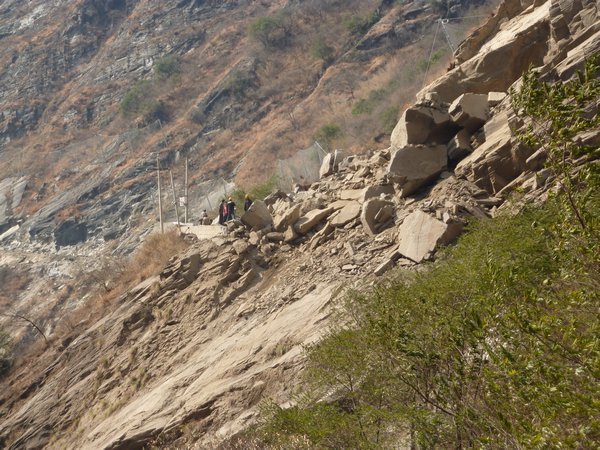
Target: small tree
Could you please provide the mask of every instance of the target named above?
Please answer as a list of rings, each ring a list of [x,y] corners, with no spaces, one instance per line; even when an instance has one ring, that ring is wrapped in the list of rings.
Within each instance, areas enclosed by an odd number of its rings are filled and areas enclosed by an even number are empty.
[[[371,102],[370,102],[366,99],[361,98],[356,102],[353,104],[352,109],[352,114],[356,116],[357,115],[368,114],[372,113],[373,109],[373,106]]]
[[[354,35],[358,35],[363,34],[369,30],[373,25],[379,21],[380,17],[377,11],[373,11],[373,12],[365,16],[354,16],[348,17],[344,19],[343,24],[346,29],[350,34]]]
[[[155,62],[153,68],[155,76],[160,80],[165,80],[178,75],[181,73],[181,68],[177,56],[173,55],[168,55]]]
[[[238,100],[245,98],[247,96],[248,90],[255,86],[255,75],[251,72],[240,70],[234,70],[229,76],[224,85],[224,89],[226,90]]]
[[[320,37],[313,46],[312,51],[313,56],[317,58],[321,59],[328,65],[332,63],[334,56],[334,49],[328,45],[326,43],[322,37]]]
[[[249,36],[260,42],[265,48],[280,48],[286,46],[289,41],[289,31],[282,18],[278,17],[263,16],[258,18],[249,25]]]
[[[125,95],[120,104],[120,109],[122,114],[129,117],[142,115],[146,124],[155,120],[164,121],[168,119],[168,110],[165,104],[161,101],[155,98],[153,82],[146,80],[142,80],[135,84]]]
[[[336,124],[325,124],[319,128],[319,129],[315,134],[314,138],[326,148],[328,149],[335,140],[340,138],[343,134],[342,129]]]

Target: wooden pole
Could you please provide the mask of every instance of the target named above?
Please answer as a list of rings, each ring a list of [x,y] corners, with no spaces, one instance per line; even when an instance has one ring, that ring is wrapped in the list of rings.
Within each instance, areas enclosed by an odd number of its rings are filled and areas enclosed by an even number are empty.
[[[161,187],[160,168],[159,157],[157,153],[157,168],[158,190],[158,200],[159,218],[161,234],[164,234],[164,228],[162,210],[162,192]]]
[[[177,227],[180,228],[180,221],[179,216],[177,203],[177,199],[174,186],[172,171],[170,169],[169,171],[170,175],[170,179],[173,197],[175,208],[177,224]]]
[[[188,157],[186,157],[185,166],[185,189],[184,193],[185,199],[184,219],[184,223],[188,224],[188,202],[189,204],[188,195]]]

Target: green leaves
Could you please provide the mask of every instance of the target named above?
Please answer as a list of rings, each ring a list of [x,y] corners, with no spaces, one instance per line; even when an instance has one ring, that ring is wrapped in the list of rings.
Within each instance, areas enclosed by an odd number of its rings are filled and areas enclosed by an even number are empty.
[[[176,55],[168,55],[155,62],[153,69],[155,76],[160,80],[166,80],[171,77],[175,77],[181,74],[181,69],[180,64]]]
[[[309,348],[303,400],[294,408],[294,428],[287,424],[281,440],[305,438],[313,448],[388,448],[398,441],[401,431],[411,430],[413,444],[422,448],[473,447],[513,448],[533,446],[542,441],[548,447],[580,443],[584,447],[594,441],[597,431],[583,425],[592,422],[600,397],[595,390],[599,374],[591,368],[600,366],[600,353],[597,290],[599,278],[578,272],[595,260],[580,257],[578,261],[554,245],[559,236],[547,231],[556,225],[560,203],[552,202],[542,211],[527,211],[516,217],[504,217],[472,225],[469,233],[435,265],[410,277],[402,277],[368,295],[356,295],[348,300],[341,322],[320,343]],[[272,425],[292,413],[277,411],[266,421]]]
[[[260,42],[266,48],[274,49],[284,47],[289,43],[290,33],[284,17],[278,16],[264,16],[256,19],[249,27],[248,32],[250,37]]]
[[[333,123],[329,123],[321,126],[315,134],[314,137],[324,148],[328,150],[334,142],[343,136],[343,132],[339,125]]]

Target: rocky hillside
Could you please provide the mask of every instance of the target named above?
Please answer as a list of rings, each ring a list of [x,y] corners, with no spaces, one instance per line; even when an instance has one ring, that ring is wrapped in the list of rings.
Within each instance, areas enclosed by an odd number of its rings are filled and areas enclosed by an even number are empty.
[[[444,14],[454,19],[446,26],[449,38],[456,44],[468,30],[487,16],[494,2],[452,1],[448,10],[435,3],[376,1],[348,1],[314,0],[307,2],[189,1],[3,1],[0,10],[0,250],[0,273],[4,288],[0,294],[0,313],[27,315],[51,335],[64,315],[93,295],[85,281],[132,253],[157,225],[156,168],[160,165],[163,183],[162,197],[166,220],[176,220],[168,172],[173,172],[176,198],[183,195],[184,159],[189,160],[189,189],[190,217],[196,221],[202,208],[213,209],[221,196],[239,186],[248,187],[275,174],[285,174],[280,183],[287,189],[300,176],[316,179],[322,150],[312,149],[319,154],[296,153],[318,137],[324,147],[343,148],[346,154],[367,152],[381,146],[393,129],[402,106],[421,88],[426,75],[442,70],[450,52],[435,21]],[[25,321],[16,332],[19,341],[29,342],[34,336]],[[416,65],[402,63],[414,58]]]
[[[302,346],[319,338],[326,328],[331,303],[349,288],[366,289],[395,266],[411,269],[434,257],[437,247],[453,242],[471,217],[487,219],[510,207],[509,195],[517,190],[525,203],[542,199],[554,182],[552,172],[544,168],[545,150],[523,145],[516,135],[526,125],[513,109],[507,93],[531,63],[548,80],[568,80],[590,55],[598,54],[600,27],[596,2],[522,2],[506,0],[493,17],[460,46],[455,55],[454,68],[424,89],[417,102],[405,109],[391,136],[390,147],[342,158],[331,152],[322,163],[320,181],[291,195],[280,192],[256,203],[240,220],[230,222],[223,237],[193,242],[157,274],[111,300],[98,320],[82,319],[32,358],[20,361],[3,380],[0,401],[0,441],[8,448],[140,448],[154,441],[180,439],[175,444],[205,449],[241,431],[256,419],[260,399],[273,398],[282,404],[290,401],[294,382],[303,365]],[[115,8],[105,11],[104,26],[117,30],[122,16],[151,7],[148,3],[109,2]],[[179,2],[172,12],[201,11],[211,5],[201,2]],[[599,134],[597,130],[575,137],[584,144],[598,147]],[[160,33],[157,22],[138,21],[136,25]],[[100,197],[103,190],[81,174],[77,175]],[[406,6],[383,2],[384,11],[401,11]],[[221,2],[219,8],[235,10],[237,2]],[[121,162],[122,173],[140,166]],[[21,6],[3,3],[5,14]],[[119,36],[111,33],[106,42],[117,44]],[[127,21],[132,30],[127,39],[136,39],[132,20]],[[597,118],[597,104],[586,113]],[[42,7],[38,20],[44,20]]]
[[[122,235],[155,206],[151,197],[157,153],[162,167],[175,170],[178,187],[182,183],[180,158],[189,157],[191,194],[197,209],[220,176],[245,187],[266,180],[279,166],[277,162],[312,144],[316,135],[325,147],[329,144],[364,151],[377,145],[374,140],[390,132],[401,105],[409,99],[423,80],[435,20],[448,11],[427,4],[376,0],[343,2],[324,0],[306,2],[198,1],[110,1],[78,0],[48,2],[40,0],[28,2],[8,1],[0,6],[0,197],[0,234],[19,223],[26,238],[61,245]],[[450,31],[456,43],[479,19],[457,20]],[[452,18],[467,14],[485,14],[486,9],[472,12],[467,8],[479,1],[452,2]],[[437,71],[448,55],[447,45],[440,38],[436,45]],[[407,58],[417,58],[419,67],[403,67],[399,62]],[[73,236],[63,241],[61,225]]]

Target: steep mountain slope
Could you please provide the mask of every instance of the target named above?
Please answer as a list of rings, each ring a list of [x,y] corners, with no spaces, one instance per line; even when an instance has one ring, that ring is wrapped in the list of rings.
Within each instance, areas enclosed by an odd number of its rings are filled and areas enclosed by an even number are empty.
[[[460,48],[455,68],[427,88],[419,102],[406,110],[392,134],[391,148],[336,161],[331,153],[324,162],[321,181],[292,196],[275,195],[265,204],[258,202],[243,224],[232,222],[223,238],[192,243],[186,254],[179,255],[160,273],[114,299],[98,321],[74,323],[72,330],[32,359],[20,363],[2,382],[0,437],[8,448],[140,448],[167,433],[190,434],[201,449],[239,432],[257,416],[257,403],[265,396],[288,402],[294,379],[302,367],[301,345],[314,341],[325,329],[329,303],[348,287],[362,288],[395,265],[411,266],[431,258],[437,246],[451,241],[460,232],[467,217],[488,217],[510,206],[505,200],[515,188],[529,200],[541,198],[552,184],[551,174],[541,169],[544,153],[520,144],[515,134],[521,126],[504,92],[470,91],[488,79],[490,89],[506,91],[519,77],[525,58],[545,64],[541,70],[549,78],[569,77],[588,55],[598,53],[598,11],[595,3],[587,2],[574,14],[566,5],[550,0],[544,4],[506,1],[491,20]],[[534,35],[546,45],[522,46],[525,37]],[[202,2],[180,2],[184,6],[202,9]],[[316,89],[328,87],[323,78]],[[587,142],[597,142],[597,131]],[[496,78],[499,68],[506,77]]]
[[[156,168],[159,161],[164,184],[173,170],[176,196],[182,195],[184,157],[189,159],[191,217],[195,220],[202,208],[213,209],[219,196],[234,189],[233,181],[244,186],[267,178],[287,162],[280,160],[309,145],[317,133],[322,144],[361,154],[380,146],[392,129],[402,107],[421,86],[426,74],[441,69],[450,52],[434,22],[441,16],[476,15],[446,25],[455,44],[492,6],[472,12],[467,8],[480,2],[452,2],[450,10],[418,2],[312,0],[305,2],[189,1],[35,1],[28,2],[4,1],[0,7],[0,267],[14,282],[0,294],[0,313],[23,314],[36,321],[47,334],[52,334],[64,315],[92,295],[79,281],[92,278],[114,259],[130,254],[156,226]],[[319,158],[296,157],[295,177],[318,173]],[[166,220],[176,220],[171,189],[162,189]],[[15,332],[24,343],[36,337],[25,322]],[[265,36],[264,25],[278,25]],[[320,133],[322,126],[335,134]],[[291,178],[282,181],[289,190]]]

